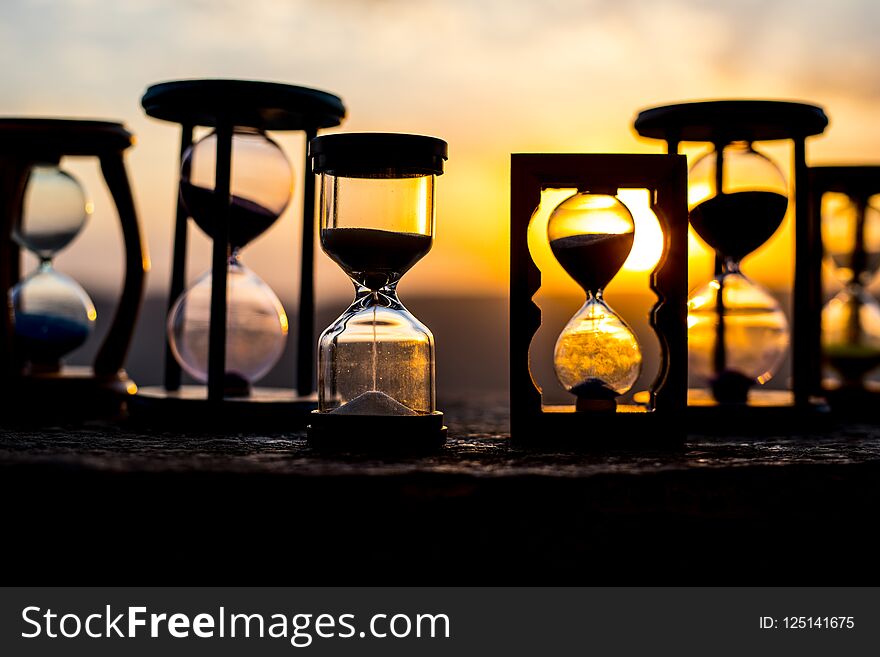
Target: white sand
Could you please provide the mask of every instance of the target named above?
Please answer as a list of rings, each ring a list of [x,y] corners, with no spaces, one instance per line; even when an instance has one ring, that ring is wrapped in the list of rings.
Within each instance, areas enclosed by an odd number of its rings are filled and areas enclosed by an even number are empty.
[[[380,391],[367,391],[329,413],[344,415],[371,415],[394,416],[409,416],[418,415],[415,411],[400,403],[388,395]]]

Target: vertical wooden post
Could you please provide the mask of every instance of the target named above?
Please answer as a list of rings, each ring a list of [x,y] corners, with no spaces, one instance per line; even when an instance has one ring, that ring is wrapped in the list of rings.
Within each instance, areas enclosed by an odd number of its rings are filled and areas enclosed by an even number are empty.
[[[141,236],[131,189],[126,171],[122,152],[100,155],[101,170],[115,205],[122,229],[125,252],[125,270],[123,288],[110,329],[95,358],[94,371],[96,375],[116,376],[123,366],[132,339],[144,292],[145,275],[149,268],[149,258]]]
[[[16,360],[14,348],[14,322],[11,295],[11,290],[18,281],[20,274],[20,247],[12,240],[12,231],[21,217],[25,192],[32,164],[13,157],[0,162],[0,288],[4,296],[2,303],[2,317],[0,317],[0,392],[6,392],[7,387],[12,385],[12,379],[18,374],[20,365]]]
[[[314,390],[315,364],[315,327],[314,245],[316,220],[315,213],[315,176],[311,169],[308,148],[310,142],[317,134],[316,128],[307,128],[305,132],[306,140],[306,147],[303,183],[303,207],[300,286],[298,317],[297,350],[297,393],[301,396],[310,395]]]
[[[806,162],[805,137],[797,135],[794,139],[793,177],[795,209],[795,267],[793,291],[792,370],[792,387],[795,405],[802,408],[809,407],[811,395],[820,393],[821,379],[821,364],[818,356],[821,352],[821,243],[817,213],[810,212],[809,183],[809,173]]]
[[[178,182],[172,268],[166,318],[177,300],[184,291],[186,278],[186,262],[188,246],[188,212],[182,200],[179,180]],[[174,356],[169,342],[166,338],[165,345],[164,386],[167,391],[174,391],[179,390],[181,383],[181,368]],[[185,152],[192,144],[194,126],[187,124],[183,124],[181,134],[180,156],[181,170],[181,179],[183,175],[183,161]]]

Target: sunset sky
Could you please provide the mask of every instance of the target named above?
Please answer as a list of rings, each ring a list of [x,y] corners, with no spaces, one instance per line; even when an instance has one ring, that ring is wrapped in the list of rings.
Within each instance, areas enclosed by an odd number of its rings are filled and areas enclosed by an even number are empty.
[[[449,162],[437,188],[437,238],[434,251],[405,278],[401,295],[505,295],[507,286],[509,154],[513,152],[661,152],[661,144],[638,139],[630,126],[638,109],[662,103],[714,97],[760,97],[804,100],[823,105],[831,119],[829,131],[808,144],[811,163],[880,161],[880,4],[872,0],[771,1],[629,0],[600,1],[326,0],[315,2],[284,0],[6,0],[0,6],[0,114],[107,118],[124,121],[139,140],[128,160],[153,264],[149,288],[159,294],[167,287],[176,179],[177,128],[145,117],[138,102],[148,84],[174,78],[229,77],[264,79],[316,87],[341,95],[350,112],[342,130],[415,132],[440,136],[449,142]],[[88,229],[58,260],[59,268],[76,277],[93,293],[116,289],[122,265],[118,231],[94,163],[73,161],[69,167],[87,186],[97,208]],[[287,213],[269,234],[246,251],[244,261],[285,298],[297,288],[299,188]],[[768,274],[761,265],[790,258],[790,237],[784,228],[769,247],[746,264],[746,270],[775,288],[788,284],[784,266]],[[318,283],[325,298],[349,295],[347,280],[323,254],[319,259]],[[303,144],[299,135],[277,135],[301,177]],[[192,256],[191,278],[209,266],[207,242],[199,237]],[[705,258],[691,268],[696,281],[709,273]],[[787,172],[789,152],[770,148]]]

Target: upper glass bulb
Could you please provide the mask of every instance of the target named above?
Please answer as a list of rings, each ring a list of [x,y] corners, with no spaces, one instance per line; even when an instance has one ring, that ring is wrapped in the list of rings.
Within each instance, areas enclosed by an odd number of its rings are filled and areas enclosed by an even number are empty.
[[[635,335],[631,329],[603,300],[603,290],[622,267],[632,248],[635,226],[632,215],[623,203],[611,195],[580,192],[566,199],[551,213],[548,223],[548,239],[553,254],[565,270],[586,292],[587,302],[568,323],[558,338],[554,352],[554,365],[559,382],[570,392],[578,397],[577,409],[614,409],[616,397],[629,391],[641,372],[642,355]]]
[[[31,170],[26,187],[21,218],[13,230],[13,239],[22,247],[32,252],[42,260],[49,259],[72,242],[83,228],[92,211],[93,205],[87,198],[83,187],[76,178],[56,165],[35,165]]]
[[[293,173],[290,165],[280,146],[261,131],[239,127],[234,130],[232,140],[232,161],[230,186],[231,204],[229,226],[229,243],[235,249],[243,247],[270,227],[284,211],[292,195]],[[214,197],[217,137],[216,132],[212,132],[188,148],[182,161],[180,189],[183,201],[190,215],[205,233],[212,236],[215,213]]]
[[[863,208],[847,195],[838,193],[826,193],[822,197],[821,214],[823,246],[833,265],[835,273],[842,283],[856,282],[862,285],[870,284],[880,266],[880,196],[876,195],[869,199]]]
[[[689,194],[690,222],[697,234],[711,247],[724,257],[738,261],[764,244],[776,231],[784,219],[788,202],[787,182],[778,167],[768,158],[754,149],[750,143],[734,142],[724,147],[721,153],[712,151],[700,157],[692,166],[689,173]]]
[[[288,318],[277,296],[260,278],[233,258],[229,265],[228,276],[225,359],[226,367],[225,380],[227,396],[247,395],[251,384],[266,375],[283,354],[288,328]],[[204,275],[178,299],[169,314],[167,332],[173,354],[184,370],[198,381],[206,382],[208,377],[208,357],[212,275],[209,271]]]

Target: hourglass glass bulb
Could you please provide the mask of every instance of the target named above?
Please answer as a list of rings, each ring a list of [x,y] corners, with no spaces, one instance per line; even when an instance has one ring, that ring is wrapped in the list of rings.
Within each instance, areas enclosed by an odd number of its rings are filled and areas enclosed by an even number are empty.
[[[229,226],[229,243],[234,248],[241,248],[268,229],[284,211],[291,197],[293,185],[293,175],[289,162],[280,147],[264,133],[255,129],[235,128],[232,139],[232,165],[230,185],[231,204]],[[184,155],[181,171],[181,194],[186,208],[199,227],[211,237],[215,212],[214,197],[217,138],[216,132],[212,132],[187,149]]]
[[[21,218],[14,228],[13,237],[17,244],[43,259],[51,258],[70,243],[81,231],[92,211],[92,203],[87,200],[83,187],[72,175],[55,165],[36,165],[31,169],[28,179]]]
[[[781,363],[787,349],[789,338],[788,322],[778,302],[770,294],[735,270],[726,273],[693,292],[688,299],[688,342],[689,368],[692,376],[701,384],[711,386],[716,400],[724,402],[745,402],[751,386],[769,381]]]
[[[852,282],[861,285],[868,285],[880,267],[880,198],[875,195],[863,202],[857,202],[845,194],[828,193],[823,195],[821,207],[821,215],[823,246],[832,263],[836,275],[842,283],[847,284]]]
[[[737,262],[766,242],[779,227],[785,215],[788,203],[786,182],[779,168],[768,158],[754,149],[750,143],[736,142],[724,147],[721,152],[713,151],[701,156],[690,169],[688,190],[691,226],[710,247],[726,257]]]
[[[17,284],[12,291],[15,339],[20,352],[33,366],[46,370],[57,370],[61,358],[84,343],[94,328],[96,313],[93,303],[83,289],[71,278],[53,269],[48,262],[44,262],[39,268]]]
[[[226,392],[228,396],[248,395],[250,384],[263,377],[278,361],[284,349],[288,327],[288,319],[280,301],[268,285],[233,257],[229,264],[228,279],[225,358],[226,364]],[[212,277],[209,271],[201,277],[177,301],[169,314],[167,331],[173,354],[184,370],[198,381],[207,382],[208,373],[209,333]]]
[[[629,391],[638,378],[641,369],[642,357],[636,337],[630,328],[605,302],[602,296],[604,288],[621,268],[632,247],[634,235],[634,219],[626,207],[612,195],[581,192],[566,199],[551,213],[548,223],[548,237],[553,254],[565,270],[586,292],[587,302],[568,323],[557,340],[554,352],[554,365],[560,384],[578,397],[577,410],[613,410],[616,405],[614,398]]]
[[[876,300],[864,290],[858,287],[849,287],[840,292],[826,304],[822,312],[822,332],[823,354],[828,362],[841,376],[845,385],[858,386],[866,375],[880,365],[880,306]]]

